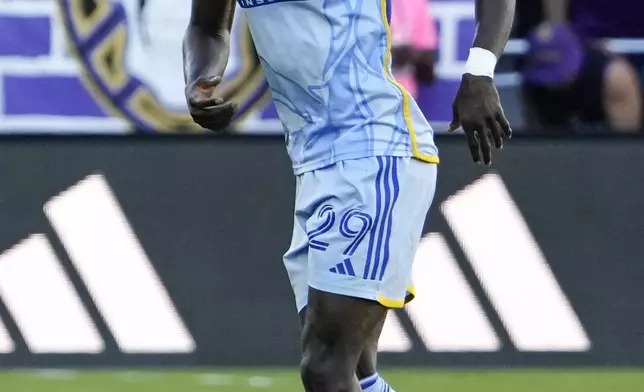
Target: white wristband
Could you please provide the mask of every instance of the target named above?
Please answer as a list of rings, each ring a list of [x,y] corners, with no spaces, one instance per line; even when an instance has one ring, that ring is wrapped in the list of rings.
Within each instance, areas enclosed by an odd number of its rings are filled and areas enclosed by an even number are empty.
[[[498,60],[495,54],[488,50],[478,47],[474,47],[470,49],[468,58],[465,67],[465,73],[477,76],[486,76],[493,78],[496,65]]]

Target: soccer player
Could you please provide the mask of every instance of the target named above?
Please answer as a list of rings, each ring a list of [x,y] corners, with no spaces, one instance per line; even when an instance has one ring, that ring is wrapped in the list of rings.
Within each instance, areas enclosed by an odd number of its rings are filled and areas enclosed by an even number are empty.
[[[301,379],[307,392],[394,391],[376,372],[377,343],[388,309],[403,307],[415,295],[411,279],[412,261],[435,190],[438,156],[431,128],[413,99],[391,75],[390,3],[386,0],[237,0],[245,14],[286,135],[286,142],[296,177],[296,199],[292,244],[283,259],[295,294],[296,305],[302,321]],[[474,162],[490,165],[492,147],[500,148],[512,132],[502,110],[492,76],[497,61],[507,41],[514,13],[515,0],[476,0],[478,27],[460,88],[454,102],[454,118],[448,130],[463,128]],[[192,0],[192,17],[184,39],[186,96],[193,119],[204,128],[221,131],[233,117],[237,106],[218,97],[215,87],[220,83],[228,57],[229,36],[236,0]]]

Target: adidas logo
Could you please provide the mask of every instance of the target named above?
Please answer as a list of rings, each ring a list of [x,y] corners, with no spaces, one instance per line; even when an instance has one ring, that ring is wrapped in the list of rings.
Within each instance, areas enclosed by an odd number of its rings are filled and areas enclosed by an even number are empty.
[[[332,273],[336,273],[342,275],[356,276],[355,272],[350,259],[346,258],[341,262],[336,265],[336,267],[331,268],[329,271]]]
[[[122,353],[192,353],[196,345],[135,234],[107,181],[102,175],[92,175],[45,203],[44,211],[81,281],[82,289],[72,282],[47,236],[41,233],[33,234],[0,255],[0,299],[21,336],[12,335],[7,331],[6,320],[0,320],[0,355],[15,351],[15,339],[23,338],[29,351],[36,354],[63,353],[99,354],[105,350],[105,340],[77,291],[86,289],[106,327]],[[413,349],[410,332],[415,332],[426,350],[434,352],[495,352],[502,349],[501,333],[508,335],[510,343],[521,352],[582,352],[590,350],[592,344],[566,296],[557,281],[518,208],[498,175],[488,174],[445,201],[440,209],[483,290],[484,294],[501,325],[493,326],[481,303],[468,281],[443,233],[429,233],[421,240],[413,269],[417,298],[404,309],[414,331],[404,328],[400,313],[389,312],[379,344],[379,351],[404,353]],[[332,274],[355,275],[353,267],[348,257],[329,270]]]
[[[560,287],[536,241],[499,175],[488,174],[451,197],[441,205],[440,209],[473,270],[510,340],[515,349],[524,352],[583,352],[591,349],[591,343],[568,299]],[[415,257],[413,272],[417,297],[404,309],[426,350],[434,352],[493,352],[501,350],[501,341],[459,265],[442,233],[428,233],[421,241]],[[380,352],[406,352],[412,349],[411,339],[395,312],[389,312],[379,344]]]
[[[196,347],[194,340],[175,308],[164,286],[148,258],[106,180],[102,175],[92,175],[46,203],[44,211],[101,316],[120,350],[125,353],[191,353]],[[96,354],[104,351],[105,343],[73,284],[61,264],[48,238],[43,234],[34,234],[0,255],[0,297],[23,338],[29,351],[36,354],[55,353],[77,353]],[[12,353],[16,345],[0,319],[0,353]]]

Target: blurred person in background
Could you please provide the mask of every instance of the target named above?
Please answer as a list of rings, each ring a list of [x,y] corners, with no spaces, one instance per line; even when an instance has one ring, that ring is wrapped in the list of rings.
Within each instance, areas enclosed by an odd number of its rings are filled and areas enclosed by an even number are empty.
[[[636,0],[544,0],[537,2],[530,0],[518,1],[518,34],[525,33],[529,48],[522,69],[524,80],[523,88],[528,106],[528,116],[531,123],[540,126],[560,130],[560,127],[570,127],[576,131],[605,129],[609,128],[619,132],[634,132],[642,127],[642,91],[637,70],[626,58],[611,53],[606,47],[604,38],[644,37],[644,25],[638,22]]]
[[[438,38],[434,19],[432,18],[427,0],[392,0],[391,28],[392,32],[392,68],[395,78],[414,98],[418,98],[418,84],[430,84],[434,79],[435,52],[437,47]]]

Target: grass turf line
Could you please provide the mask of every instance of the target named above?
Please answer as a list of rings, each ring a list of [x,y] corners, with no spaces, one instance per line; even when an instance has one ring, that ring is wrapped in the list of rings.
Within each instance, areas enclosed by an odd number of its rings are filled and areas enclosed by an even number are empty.
[[[194,371],[0,371],[0,391],[5,392],[164,392],[259,392],[302,392],[297,371],[278,369],[215,369]],[[591,369],[587,370],[489,370],[483,371],[386,369],[381,372],[397,392],[547,392],[644,392],[644,369],[614,370]]]

